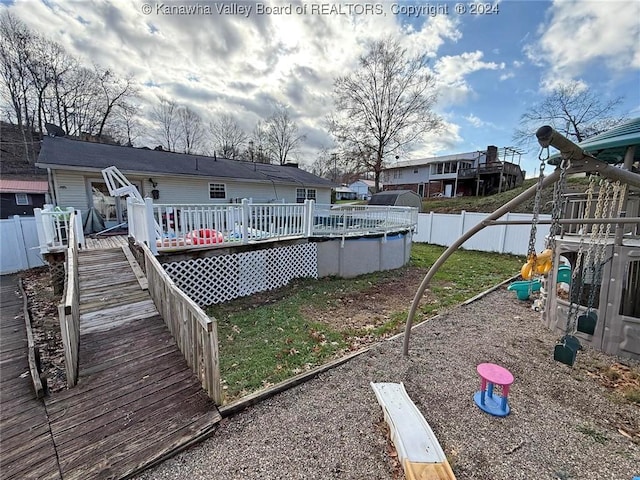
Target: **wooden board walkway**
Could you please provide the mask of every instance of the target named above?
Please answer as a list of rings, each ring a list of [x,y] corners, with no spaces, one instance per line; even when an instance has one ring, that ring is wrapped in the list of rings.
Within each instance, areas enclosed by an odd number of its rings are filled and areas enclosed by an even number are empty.
[[[19,479],[57,479],[61,478],[55,449],[43,401],[36,398],[29,370],[26,327],[23,312],[23,300],[19,294],[17,276],[0,276],[0,480]]]
[[[126,478],[211,434],[221,417],[182,356],[146,290],[146,279],[139,268],[131,267],[132,256],[121,246],[115,249],[84,251],[79,254],[80,290],[81,294],[80,375],[76,388],[54,393],[44,401],[36,399],[30,379],[22,298],[18,295],[17,277],[2,277],[0,331],[0,480],[27,479],[115,479]]]
[[[79,255],[80,311],[80,352],[78,385],[71,389],[53,394],[45,400],[63,479],[115,479],[124,478],[211,434],[222,417],[187,365],[146,290],[142,290],[140,272],[134,272],[121,247],[108,250],[81,251]]]

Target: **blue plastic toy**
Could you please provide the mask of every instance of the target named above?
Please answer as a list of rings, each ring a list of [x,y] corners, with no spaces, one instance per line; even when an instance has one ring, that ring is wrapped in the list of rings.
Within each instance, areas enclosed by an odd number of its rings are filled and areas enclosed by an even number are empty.
[[[535,292],[540,290],[541,286],[541,282],[538,280],[527,280],[525,281],[518,281],[511,283],[507,289],[511,291],[515,291],[518,299],[523,301],[528,300],[531,292]]]

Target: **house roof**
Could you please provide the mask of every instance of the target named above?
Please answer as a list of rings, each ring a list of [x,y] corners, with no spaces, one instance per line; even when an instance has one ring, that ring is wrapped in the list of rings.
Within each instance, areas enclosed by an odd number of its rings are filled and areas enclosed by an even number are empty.
[[[369,187],[374,187],[375,185],[375,181],[366,179],[360,179],[350,184],[351,185],[353,185],[360,182]]]
[[[197,155],[193,155],[79,141],[58,137],[44,137],[36,166],[44,168],[99,171],[110,166],[115,166],[124,173],[142,173],[146,175],[199,176],[226,179],[256,181],[265,181],[283,184],[292,184],[305,186],[332,187],[334,183],[293,166],[284,166],[249,162]]]
[[[20,193],[43,194],[47,193],[48,189],[48,182],[45,180],[24,180],[4,179],[0,179],[0,193]]]
[[[357,193],[348,187],[344,186],[341,186],[339,187],[334,188],[334,191],[337,193]]]

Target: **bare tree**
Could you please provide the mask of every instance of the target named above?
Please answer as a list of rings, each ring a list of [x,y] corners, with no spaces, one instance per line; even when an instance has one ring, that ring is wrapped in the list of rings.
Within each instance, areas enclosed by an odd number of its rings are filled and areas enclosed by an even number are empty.
[[[167,98],[163,97],[159,99],[159,104],[154,107],[151,113],[152,119],[157,122],[158,134],[158,139],[161,143],[164,149],[168,151],[175,151],[179,137],[178,126],[178,106],[175,101],[170,100]]]
[[[249,148],[250,160],[257,163],[273,163],[267,148],[267,130],[265,122],[261,121],[258,121],[251,135],[249,143]]]
[[[14,118],[21,132],[24,144],[25,158],[34,159],[34,150],[32,146],[33,111],[32,94],[33,86],[28,66],[30,53],[33,49],[34,36],[25,25],[5,8],[0,15],[0,80],[0,94],[5,105],[5,110],[9,113],[10,118]]]
[[[177,111],[179,139],[180,138],[183,152],[189,154],[202,154],[205,133],[202,119],[198,113],[186,106],[180,106]]]
[[[323,147],[318,153],[316,158],[312,163],[310,168],[310,172],[317,176],[327,178],[331,178],[336,169],[334,168],[333,160],[338,158],[332,155],[327,147]]]
[[[32,48],[34,37],[25,24],[5,9],[0,16],[0,73],[2,77],[2,98],[11,105],[18,126],[31,127],[28,102],[28,93],[31,86],[31,81],[28,66],[30,52]]]
[[[214,150],[222,157],[232,159],[238,159],[241,155],[242,149],[247,141],[248,136],[231,115],[227,114],[223,114],[215,119],[210,125],[213,139]]]
[[[280,165],[284,165],[289,157],[296,152],[305,136],[298,134],[298,126],[291,117],[288,108],[282,105],[277,105],[274,112],[265,123],[265,146],[268,154],[276,160]]]
[[[128,146],[133,146],[136,139],[140,136],[142,128],[139,119],[141,109],[139,105],[127,102],[123,102],[118,109],[114,111],[113,120],[109,129],[109,135],[120,144]]]
[[[397,40],[390,37],[370,44],[366,54],[360,57],[358,69],[348,75],[337,78],[334,83],[334,98],[336,113],[329,118],[329,129],[345,152],[361,165],[362,169],[375,172],[375,189],[379,191],[380,173],[386,167],[385,160],[391,155],[397,154],[422,138],[425,133],[438,131],[442,126],[442,121],[432,110],[436,102],[435,79],[427,72],[427,56],[410,56]]]
[[[622,101],[622,96],[604,101],[601,96],[584,87],[581,83],[575,81],[556,88],[546,97],[536,104],[530,107],[521,117],[518,128],[513,135],[513,140],[521,145],[528,144],[534,137],[536,130],[541,126],[547,124],[574,141],[580,142],[590,137],[607,130],[623,122],[625,118],[615,113]]]
[[[104,128],[108,120],[114,109],[119,107],[127,100],[135,96],[137,93],[131,77],[123,79],[118,78],[113,72],[107,69],[103,71],[96,66],[95,69],[97,78],[99,82],[100,91],[101,95],[98,101],[100,106],[99,110],[101,118],[97,133],[98,139],[101,139]]]

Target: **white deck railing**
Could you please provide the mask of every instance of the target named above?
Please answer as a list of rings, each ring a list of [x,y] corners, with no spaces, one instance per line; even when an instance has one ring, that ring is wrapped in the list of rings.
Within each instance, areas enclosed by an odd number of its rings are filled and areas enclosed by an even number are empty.
[[[412,229],[417,225],[418,209],[408,207],[365,206],[355,205],[318,205],[310,199],[301,204],[257,204],[245,199],[239,204],[211,205],[176,204],[154,204],[147,198],[144,204],[128,199],[129,235],[139,242],[147,244],[152,252],[185,248],[219,246],[227,244],[245,244],[258,241],[298,238],[337,236],[341,237],[371,234],[384,234],[405,229]]]
[[[276,203],[253,203],[246,198],[240,203],[215,205],[175,204],[155,204],[148,197],[143,203],[129,196],[127,200],[127,218],[129,234],[138,243],[145,243],[155,255],[161,250],[228,245],[296,238],[323,237],[342,237],[372,234],[386,234],[416,227],[418,220],[418,212],[416,208],[406,207],[354,205],[318,205],[312,200],[294,204]],[[39,243],[41,253],[65,251],[68,241],[72,208],[62,209],[49,205],[44,209],[35,209]],[[74,223],[77,243],[84,249],[85,244],[80,213],[76,212]]]
[[[70,226],[74,227],[76,243],[84,248],[85,242],[83,231],[81,215],[78,213],[73,216],[73,222],[71,219],[75,209],[71,207],[65,208],[55,207],[52,205],[45,205],[43,209],[34,208],[34,214],[36,222],[40,252],[45,253],[56,251],[64,251],[67,247],[70,234]]]

